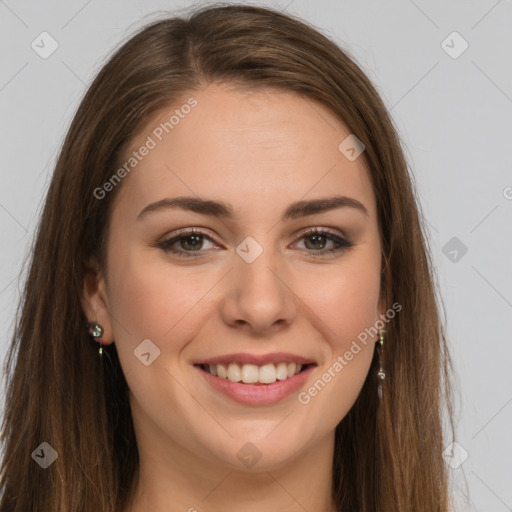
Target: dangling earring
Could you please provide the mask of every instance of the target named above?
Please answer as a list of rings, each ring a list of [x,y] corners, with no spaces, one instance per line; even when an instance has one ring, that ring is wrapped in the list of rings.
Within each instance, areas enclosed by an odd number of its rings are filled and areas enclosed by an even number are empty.
[[[99,323],[95,322],[90,322],[87,324],[88,332],[93,341],[98,342],[100,345],[98,353],[99,353],[100,358],[102,358],[103,352],[102,343],[101,339],[104,331],[102,327]]]
[[[377,347],[379,358],[379,369],[377,375],[379,379],[378,388],[378,392],[379,400],[383,399],[382,398],[382,383],[386,375],[384,369],[382,365],[382,353],[385,335],[386,335],[386,330],[380,328],[379,333],[380,338],[377,342]]]

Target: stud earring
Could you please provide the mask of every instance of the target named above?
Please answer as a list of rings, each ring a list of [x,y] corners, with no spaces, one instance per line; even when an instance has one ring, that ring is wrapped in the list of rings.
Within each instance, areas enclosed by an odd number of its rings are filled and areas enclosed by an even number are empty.
[[[377,347],[379,359],[379,369],[377,375],[379,379],[378,388],[378,392],[379,400],[383,399],[382,398],[382,383],[386,375],[384,369],[382,365],[382,353],[386,331],[387,330],[381,329],[379,331],[379,339],[377,342]]]
[[[102,327],[99,323],[95,322],[89,322],[87,325],[88,333],[92,340],[100,344],[99,350],[98,352],[101,359],[103,352],[102,342],[101,339],[104,331]]]

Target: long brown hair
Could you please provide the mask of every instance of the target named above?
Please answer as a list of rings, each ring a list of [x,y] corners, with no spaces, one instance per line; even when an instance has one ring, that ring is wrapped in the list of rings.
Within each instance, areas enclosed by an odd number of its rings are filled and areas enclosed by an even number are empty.
[[[376,358],[354,406],[336,428],[332,486],[339,511],[382,512],[446,512],[449,508],[448,474],[442,456],[444,407],[454,433],[450,376],[452,372],[426,234],[414,187],[396,129],[376,89],[348,53],[312,27],[290,15],[255,6],[219,5],[195,10],[186,18],[169,18],[151,23],[122,45],[99,72],[79,106],[60,151],[32,247],[28,273],[5,366],[7,391],[2,433],[4,448],[0,479],[1,511],[116,512],[125,507],[139,464],[125,378],[113,343],[106,350],[104,365],[98,363],[96,345],[89,340],[81,300],[87,260],[93,256],[104,265],[107,233],[112,202],[121,184],[99,201],[94,193],[118,169],[135,134],[151,114],[212,82],[233,83],[253,88],[268,87],[297,94],[325,105],[365,144],[364,157],[376,196],[383,249],[382,293],[388,306],[397,301],[403,308],[388,325],[384,355],[386,375],[380,408],[377,395]],[[45,441],[59,454],[51,466],[42,470],[31,455]]]

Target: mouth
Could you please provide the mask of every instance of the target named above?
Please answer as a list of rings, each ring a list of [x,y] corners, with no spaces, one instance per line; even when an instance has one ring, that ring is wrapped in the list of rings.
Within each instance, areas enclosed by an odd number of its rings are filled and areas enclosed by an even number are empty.
[[[278,381],[285,381],[290,379],[316,365],[315,363],[304,363],[287,362],[271,363],[260,365],[245,363],[238,363],[235,362],[227,364],[208,364],[202,363],[193,365],[212,376],[222,380],[229,380],[229,382],[252,385],[271,385]]]
[[[211,391],[246,406],[268,406],[279,402],[292,396],[305,386],[310,378],[314,369],[317,365],[313,363],[286,363],[268,363],[261,366],[248,363],[243,364],[235,363],[220,363],[212,364],[200,363],[192,365]]]

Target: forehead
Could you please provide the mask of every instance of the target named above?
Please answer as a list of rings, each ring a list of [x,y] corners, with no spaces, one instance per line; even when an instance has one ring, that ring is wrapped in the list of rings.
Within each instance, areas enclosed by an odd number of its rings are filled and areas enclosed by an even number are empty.
[[[319,103],[294,93],[268,89],[251,90],[216,84],[201,91],[195,91],[154,114],[140,129],[132,141],[126,160],[138,152],[136,163],[123,181],[117,201],[142,207],[149,202],[176,195],[194,195],[211,198],[220,198],[233,205],[237,211],[252,209],[254,214],[302,198],[340,194],[355,197],[365,204],[371,215],[375,210],[375,201],[367,168],[363,156],[351,162],[338,147],[351,133],[345,124],[328,109]]]

